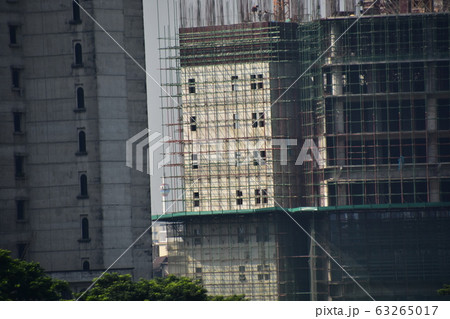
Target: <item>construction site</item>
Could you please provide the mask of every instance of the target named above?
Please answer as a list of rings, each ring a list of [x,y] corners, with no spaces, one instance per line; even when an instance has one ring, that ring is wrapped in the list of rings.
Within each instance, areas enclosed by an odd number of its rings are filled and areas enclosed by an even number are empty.
[[[195,1],[174,1],[169,28],[160,31],[164,135],[172,138],[165,142],[165,153],[171,160],[164,165],[163,188],[171,191],[164,194],[164,215],[154,217],[167,223],[168,273],[199,279],[212,295],[242,294],[253,300],[438,300],[437,290],[450,282],[450,123],[450,1],[301,1],[207,1],[203,8]]]

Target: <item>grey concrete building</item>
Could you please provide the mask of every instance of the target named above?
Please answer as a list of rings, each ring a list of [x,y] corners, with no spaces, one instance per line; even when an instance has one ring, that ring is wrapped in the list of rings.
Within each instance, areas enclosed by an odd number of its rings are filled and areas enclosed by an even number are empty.
[[[149,182],[148,176],[125,166],[125,141],[147,127],[145,73],[71,0],[43,1],[8,0],[0,2],[0,170],[0,247],[11,250],[12,256],[40,262],[43,268],[52,275],[69,281],[80,288],[110,265],[150,225]],[[112,1],[87,0],[78,2],[92,16],[140,63],[144,66],[144,41],[142,0]],[[113,270],[132,274],[135,278],[151,276],[151,236],[146,236],[114,265]]]

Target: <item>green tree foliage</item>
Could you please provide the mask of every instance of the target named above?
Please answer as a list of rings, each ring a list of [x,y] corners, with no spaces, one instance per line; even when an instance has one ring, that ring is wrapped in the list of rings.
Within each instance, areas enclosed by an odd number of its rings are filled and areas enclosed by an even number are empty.
[[[163,278],[158,278],[151,280],[141,279],[134,283],[130,275],[120,275],[116,273],[111,274],[107,273],[97,281],[95,285],[89,291],[84,294],[80,300],[95,301],[141,301],[145,300],[152,301],[196,301],[219,300],[244,300],[244,296],[216,297],[208,297],[206,289],[202,287],[200,283],[184,277],[177,277],[173,275]]]
[[[64,297],[69,298],[72,296],[67,282],[54,279],[44,273],[44,271],[38,263],[30,262],[11,258],[10,251],[4,250],[0,250],[0,300],[21,301],[27,301],[60,300]]]
[[[446,284],[445,285],[444,283],[443,288],[442,288],[437,291],[439,295],[446,296],[446,295],[450,295],[450,285]]]

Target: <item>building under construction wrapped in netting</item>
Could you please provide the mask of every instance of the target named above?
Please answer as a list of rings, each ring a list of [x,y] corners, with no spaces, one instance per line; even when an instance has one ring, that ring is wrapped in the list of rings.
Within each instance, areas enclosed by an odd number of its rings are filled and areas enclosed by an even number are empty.
[[[190,1],[182,1],[178,8],[182,18],[174,39],[162,39],[165,89],[162,100],[166,135],[171,136],[166,153],[172,160],[164,167],[164,180],[172,191],[165,199],[166,212],[158,218],[167,222],[169,272],[199,279],[212,295],[244,294],[252,300],[438,300],[437,290],[450,281],[450,58],[450,18],[448,1],[360,1],[355,9],[345,1],[333,7],[332,0],[313,14],[302,13],[313,1],[299,1],[288,10],[289,3],[281,0],[266,16],[245,2],[250,11],[232,24],[223,25],[214,19],[202,24],[199,18],[192,23]],[[259,8],[269,5],[263,0]]]

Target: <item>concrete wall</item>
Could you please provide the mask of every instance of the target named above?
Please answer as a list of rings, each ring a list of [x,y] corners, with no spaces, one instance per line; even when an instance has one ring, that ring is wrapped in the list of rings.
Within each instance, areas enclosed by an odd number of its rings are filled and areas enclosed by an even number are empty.
[[[82,271],[83,262],[89,261],[91,270],[106,269],[150,224],[149,181],[147,174],[136,172],[125,166],[125,141],[147,126],[145,75],[105,33],[95,26],[93,21],[81,11],[81,22],[72,21],[72,1],[61,1],[3,2],[1,13],[6,12],[7,18],[20,22],[20,47],[11,47],[5,57],[1,59],[2,99],[0,110],[3,114],[1,158],[2,172],[14,172],[14,151],[25,154],[25,178],[15,179],[11,173],[5,181],[6,192],[1,191],[2,211],[5,217],[0,224],[1,246],[13,250],[13,256],[17,256],[17,243],[21,241],[27,244],[26,259],[38,261],[48,272]],[[120,43],[144,66],[142,1],[87,1],[80,4]],[[151,277],[151,237],[146,236],[114,266],[118,269],[128,269],[136,277]],[[24,134],[12,134],[12,111],[24,109]],[[11,65],[21,66],[21,91],[11,91]],[[26,198],[25,221],[16,222],[14,197]],[[82,45],[83,66],[74,66],[74,46],[77,42]],[[78,134],[80,130],[86,132],[86,153],[78,153]],[[80,174],[87,175],[88,197],[80,198]],[[84,89],[85,109],[77,109],[76,89],[80,87]],[[89,219],[89,240],[82,240],[81,223],[83,218]],[[0,31],[2,44],[6,47],[9,33],[6,24],[1,24]],[[29,230],[26,238],[22,238],[24,228]]]

